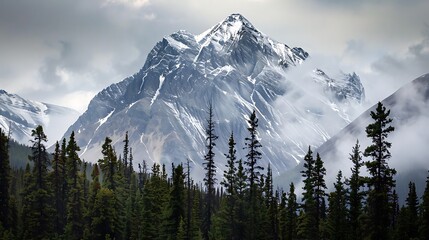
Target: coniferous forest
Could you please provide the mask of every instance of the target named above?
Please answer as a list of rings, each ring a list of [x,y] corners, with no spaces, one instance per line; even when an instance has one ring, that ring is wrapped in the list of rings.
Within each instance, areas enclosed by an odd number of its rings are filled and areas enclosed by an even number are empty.
[[[260,149],[264,147],[258,137],[258,119],[254,110],[242,124],[247,126],[248,134],[245,139],[234,139],[234,132],[227,136],[216,136],[216,121],[211,105],[208,110],[206,126],[206,146],[204,160],[204,179],[193,179],[190,173],[191,164],[189,159],[184,159],[182,164],[168,166],[156,164],[149,166],[143,161],[134,159],[128,140],[128,134],[124,136],[123,149],[114,149],[110,138],[106,137],[100,153],[102,157],[91,164],[79,158],[79,148],[72,133],[69,138],[56,143],[54,153],[48,153],[46,149],[47,137],[41,125],[32,131],[31,149],[26,167],[22,169],[9,161],[11,140],[6,132],[0,129],[0,239],[213,239],[414,239],[429,239],[429,174],[423,196],[417,196],[415,183],[409,182],[409,191],[404,205],[400,206],[395,189],[395,169],[389,167],[390,147],[389,136],[395,129],[388,109],[379,103],[371,115],[373,122],[366,127],[366,134],[373,144],[363,147],[358,142],[350,148],[350,158],[343,161],[352,161],[351,176],[346,176],[339,170],[332,192],[327,192],[326,175],[323,159],[309,147],[303,160],[304,166],[302,171],[303,189],[296,189],[292,182],[289,189],[279,189],[273,185],[273,175],[269,164],[264,163]],[[224,156],[216,156],[214,149],[218,138],[229,138],[229,148],[224,150]],[[218,158],[227,158],[226,170],[222,173],[215,167]],[[243,141],[247,155],[237,156],[236,141]]]

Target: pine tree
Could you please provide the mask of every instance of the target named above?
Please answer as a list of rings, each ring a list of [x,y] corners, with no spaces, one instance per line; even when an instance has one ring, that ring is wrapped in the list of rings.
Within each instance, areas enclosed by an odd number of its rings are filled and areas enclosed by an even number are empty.
[[[8,137],[0,127],[0,229],[2,227],[6,229],[10,227],[8,221],[9,216],[9,212],[10,206],[9,208],[10,197],[9,193],[10,175],[9,152],[9,141]]]
[[[286,234],[285,239],[290,240],[297,239],[297,227],[298,217],[297,213],[299,205],[298,205],[297,201],[297,197],[295,193],[295,187],[293,183],[291,183],[290,186],[289,192],[289,196],[287,200],[286,215]]]
[[[361,239],[362,237],[361,222],[360,224],[359,218],[362,213],[362,204],[364,193],[361,189],[364,184],[363,178],[360,174],[360,169],[363,165],[360,149],[359,141],[357,139],[355,147],[354,146],[350,155],[350,159],[354,165],[351,169],[352,173],[350,179],[346,183],[349,188],[348,201],[349,207],[349,211],[350,231],[349,238],[355,240]]]
[[[50,177],[51,185],[53,189],[54,197],[54,207],[55,211],[54,218],[55,216],[54,223],[54,231],[60,235],[64,233],[65,222],[66,218],[66,199],[64,193],[65,193],[64,186],[65,178],[64,171],[65,163],[63,162],[63,158],[61,158],[61,151],[59,143],[58,144],[58,140],[55,145],[55,148],[52,161],[52,172],[50,173]]]
[[[334,187],[335,191],[330,193],[329,198],[329,210],[327,222],[328,227],[329,239],[336,240],[349,239],[347,232],[348,232],[346,200],[346,191],[343,184],[342,179],[342,173],[340,170],[337,175],[336,183],[334,183]]]
[[[160,232],[162,224],[162,216],[164,209],[168,192],[168,188],[167,183],[162,174],[160,170],[160,165],[154,164],[152,168],[152,174],[145,187],[144,188],[143,198],[142,200],[143,204],[142,223],[142,239],[162,239],[160,236]]]
[[[422,202],[420,208],[420,218],[419,231],[420,239],[425,240],[429,240],[429,173],[426,181],[426,185],[425,190],[422,197]]]
[[[281,240],[285,240],[286,238],[287,227],[286,227],[287,205],[287,198],[286,191],[285,193],[282,189],[280,200],[278,207],[278,212],[279,232],[279,239]]]
[[[21,239],[27,239],[31,237],[29,234],[30,234],[30,223],[32,215],[31,213],[32,203],[31,192],[34,191],[34,181],[32,178],[31,170],[29,162],[28,164],[27,162],[23,178],[23,189],[21,193],[23,200],[22,199],[23,203],[21,218],[22,224],[22,231],[19,237]]]
[[[408,234],[407,235],[412,239],[414,239],[418,237],[418,209],[419,203],[416,191],[416,188],[415,183],[411,182],[409,184],[409,189],[408,196],[406,199],[406,208],[408,216],[407,230]]]
[[[247,129],[249,133],[249,136],[245,138],[245,149],[247,149],[246,159],[245,163],[246,167],[247,179],[248,183],[247,218],[246,229],[247,227],[247,234],[246,238],[251,239],[256,239],[261,232],[256,230],[261,226],[259,226],[261,218],[260,214],[262,209],[258,207],[260,203],[261,195],[260,182],[262,174],[259,172],[265,169],[259,163],[262,157],[260,150],[259,150],[262,146],[258,138],[258,134],[257,130],[258,126],[258,120],[254,109],[247,121],[248,125]]]
[[[382,103],[379,102],[375,111],[371,111],[371,117],[373,118],[374,122],[368,125],[366,129],[367,136],[372,140],[372,144],[365,149],[364,156],[373,158],[371,161],[366,162],[366,166],[369,172],[370,176],[368,183],[369,189],[370,187],[368,198],[369,222],[367,227],[370,240],[371,239],[376,239],[381,240],[389,238],[390,216],[389,196],[395,185],[393,177],[396,173],[396,171],[388,166],[387,162],[391,156],[389,149],[391,147],[391,143],[386,140],[388,136],[395,129],[390,124],[393,120],[389,118],[390,110],[386,110]]]
[[[320,153],[317,153],[315,162],[314,163],[314,192],[316,207],[316,218],[317,226],[321,225],[320,224],[320,221],[325,219],[326,213],[326,206],[324,202],[326,194],[325,191],[326,187],[326,183],[325,182],[324,177],[326,174],[326,170],[324,166],[324,164],[319,154]]]
[[[102,146],[102,152],[103,158],[98,160],[98,162],[102,171],[103,175],[103,186],[113,191],[115,191],[117,187],[118,183],[117,182],[117,178],[118,164],[116,155],[114,150],[111,144],[112,140],[106,136],[104,144]]]
[[[227,159],[226,169],[224,172],[224,178],[221,183],[225,188],[225,200],[221,212],[222,221],[223,225],[223,233],[226,239],[233,239],[233,236],[236,235],[235,230],[236,221],[235,214],[236,191],[236,173],[237,169],[235,163],[236,165],[236,153],[234,136],[232,132],[228,142],[229,148],[228,154],[224,154]]]
[[[206,188],[206,192],[205,211],[203,221],[203,236],[205,240],[209,239],[209,233],[211,226],[212,217],[213,213],[215,189],[216,180],[216,168],[214,159],[215,155],[214,148],[216,145],[215,141],[218,137],[215,133],[213,115],[213,108],[210,103],[209,110],[209,115],[207,121],[206,136],[206,144],[207,152],[204,159],[204,168],[206,172],[205,175],[204,181]]]
[[[128,160],[129,160],[129,156],[130,152],[129,145],[128,132],[127,130],[124,141],[123,158],[124,174],[126,182],[129,186],[130,183],[131,173]]]
[[[409,239],[413,239],[408,236],[408,230],[409,216],[407,208],[404,206],[402,206],[398,214],[397,226],[394,233],[393,239],[398,240]]]
[[[312,239],[319,239],[319,231],[318,227],[316,203],[314,198],[315,194],[314,191],[315,183],[314,185],[315,167],[315,161],[312,156],[313,152],[311,150],[310,145],[308,151],[304,158],[304,169],[301,173],[304,180],[303,195],[303,215],[301,218],[300,226],[298,227],[303,238]]]
[[[103,239],[107,236],[111,237],[115,235],[115,225],[116,219],[115,212],[116,214],[115,207],[115,199],[114,192],[107,188],[102,187],[97,193],[96,198],[94,205],[93,212],[93,217],[91,225],[91,229],[92,239]]]
[[[91,179],[92,179],[89,191],[89,195],[87,203],[88,209],[87,213],[85,217],[86,221],[84,238],[89,239],[92,237],[92,223],[93,219],[97,217],[96,215],[95,208],[94,208],[98,193],[101,188],[101,186],[99,178],[100,174],[98,164],[94,164],[91,175]]]
[[[67,155],[67,172],[68,184],[67,182],[68,190],[67,213],[67,222],[65,232],[66,238],[74,240],[81,239],[83,236],[83,232],[84,228],[83,224],[84,220],[83,215],[84,211],[83,206],[82,179],[79,173],[80,166],[82,162],[77,152],[81,150],[75,141],[74,132],[72,132],[66,149]]]
[[[264,224],[266,229],[265,238],[268,239],[277,239],[279,230],[278,227],[278,211],[277,207],[278,203],[278,193],[274,193],[273,186],[272,169],[269,163],[267,170],[267,174],[265,182],[264,191],[264,198],[266,210],[266,218],[264,223],[263,221],[263,226]]]
[[[180,223],[183,219],[185,214],[184,203],[185,205],[184,193],[185,189],[184,188],[184,179],[183,166],[179,165],[173,169],[174,172],[173,177],[173,181],[171,190],[169,195],[169,202],[167,211],[166,226],[166,230],[165,234],[167,235],[167,239],[173,239],[171,240],[177,239],[177,233],[180,229]]]
[[[236,179],[236,198],[234,215],[236,219],[236,223],[235,228],[233,239],[245,239],[245,235],[247,227],[246,224],[247,217],[246,200],[247,178],[243,164],[242,159],[238,160]]]
[[[44,132],[42,126],[39,126],[32,130],[32,154],[28,159],[34,163],[31,178],[34,184],[30,190],[28,198],[30,208],[28,210],[28,222],[26,222],[28,229],[27,235],[34,239],[40,239],[49,238],[50,234],[52,234],[52,221],[53,209],[51,204],[52,200],[52,193],[48,181],[48,167],[50,163],[49,160],[45,145],[44,145],[47,141],[47,137]]]
[[[262,146],[258,139],[257,133],[258,121],[255,110],[254,109],[248,120],[247,119],[248,125],[247,131],[248,130],[250,136],[245,138],[245,149],[248,149],[247,157],[247,161],[245,161],[247,176],[249,191],[249,199],[255,198],[255,191],[259,182],[260,176],[261,175],[259,171],[261,171],[264,169],[258,163],[261,159],[261,153],[259,150]]]

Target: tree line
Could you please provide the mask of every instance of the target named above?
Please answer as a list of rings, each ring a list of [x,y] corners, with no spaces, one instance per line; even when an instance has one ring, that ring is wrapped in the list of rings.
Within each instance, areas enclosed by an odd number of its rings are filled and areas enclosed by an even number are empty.
[[[7,239],[225,239],[429,239],[429,175],[423,196],[417,197],[415,183],[409,182],[409,191],[404,205],[400,207],[395,189],[395,170],[388,165],[391,144],[387,137],[394,129],[389,111],[379,102],[377,108],[371,114],[373,122],[366,127],[367,137],[373,142],[361,152],[358,140],[352,149],[349,160],[353,163],[351,174],[347,179],[339,170],[332,192],[328,193],[325,181],[326,170],[321,156],[309,147],[304,159],[302,196],[297,196],[295,186],[291,182],[288,192],[274,187],[272,171],[269,164],[262,164],[261,144],[258,135],[258,119],[254,110],[246,120],[248,135],[243,141],[247,154],[243,158],[237,157],[236,140],[232,132],[229,137],[228,148],[224,156],[227,160],[222,179],[217,179],[216,157],[214,150],[218,139],[212,106],[208,108],[206,131],[206,153],[204,157],[205,176],[202,182],[193,180],[190,174],[191,160],[177,165],[171,164],[170,176],[167,172],[167,166],[155,163],[149,168],[144,161],[136,165],[126,133],[122,153],[118,155],[107,136],[101,150],[102,157],[94,164],[82,161],[78,155],[79,149],[73,131],[69,138],[56,143],[54,153],[50,155],[46,150],[47,137],[40,125],[32,131],[31,153],[28,157],[29,161],[25,169],[11,169],[9,159],[9,136],[0,128],[0,238]],[[366,169],[368,173],[365,178],[361,172]]]

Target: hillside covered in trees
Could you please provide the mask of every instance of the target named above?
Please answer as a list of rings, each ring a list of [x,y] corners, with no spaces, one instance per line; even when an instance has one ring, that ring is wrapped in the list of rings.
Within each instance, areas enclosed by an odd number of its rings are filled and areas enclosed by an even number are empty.
[[[73,131],[69,138],[57,143],[51,156],[46,150],[46,136],[41,125],[32,131],[33,140],[28,158],[31,164],[27,164],[25,169],[10,161],[11,141],[5,132],[0,131],[0,239],[7,239],[429,239],[429,175],[423,196],[417,196],[414,182],[409,182],[409,191],[404,205],[400,207],[395,189],[395,170],[389,166],[390,148],[389,134],[395,130],[389,111],[380,102],[371,114],[373,122],[366,127],[366,133],[372,144],[362,149],[358,141],[351,147],[350,160],[353,164],[351,176],[346,177],[339,171],[332,192],[328,192],[325,180],[326,171],[322,158],[309,147],[304,160],[302,195],[298,195],[293,182],[287,190],[274,187],[271,166],[260,159],[262,145],[258,136],[258,119],[254,110],[242,123],[247,125],[248,134],[245,139],[236,140],[233,133],[228,136],[217,136],[215,116],[210,105],[207,116],[204,179],[191,179],[189,160],[184,159],[182,164],[168,166],[156,164],[150,166],[135,160],[126,133],[121,151],[113,148],[111,139],[107,136],[101,149],[102,157],[93,165],[80,159]],[[223,156],[216,156],[213,150],[218,138],[227,138],[229,147]],[[227,158],[227,163],[222,179],[217,179],[216,158]],[[244,141],[247,155],[237,156],[236,141]]]

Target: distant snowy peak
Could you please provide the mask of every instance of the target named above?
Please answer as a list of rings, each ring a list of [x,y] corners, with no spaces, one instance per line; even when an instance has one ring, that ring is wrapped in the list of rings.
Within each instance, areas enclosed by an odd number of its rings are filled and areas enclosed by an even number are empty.
[[[53,144],[55,140],[58,140],[62,135],[70,124],[77,119],[79,113],[72,109],[25,99],[16,94],[12,94],[0,89],[0,126],[3,130],[11,133],[12,138],[21,143],[28,144],[31,137],[31,130],[41,124],[44,128],[45,132],[48,136],[48,144]]]
[[[327,75],[323,70],[319,69],[315,69],[313,72],[313,79],[324,87],[326,91],[332,93],[336,100],[341,101],[349,101],[351,100],[356,102],[361,103],[365,101],[365,91],[360,79],[358,75],[354,72],[350,74],[341,73],[337,77],[333,78]]]
[[[202,46],[200,52],[204,52],[204,48],[209,52],[214,50],[218,53],[222,54],[239,56],[248,50],[247,46],[252,46],[255,56],[267,55],[271,57],[266,59],[267,63],[272,64],[269,60],[276,60],[275,64],[280,66],[287,67],[290,65],[295,65],[300,64],[310,55],[301,48],[291,48],[285,44],[275,41],[256,29],[246,18],[239,14],[232,14],[223,21],[219,23],[207,31],[195,37],[196,41]],[[244,49],[238,46],[244,46]]]
[[[252,32],[258,35],[262,35],[246,18],[239,14],[233,14],[228,16],[225,20],[217,24],[213,27],[199,35],[196,36],[197,42],[202,43],[209,41],[215,41],[222,44],[231,40],[239,38],[242,33],[246,31],[248,32]]]

